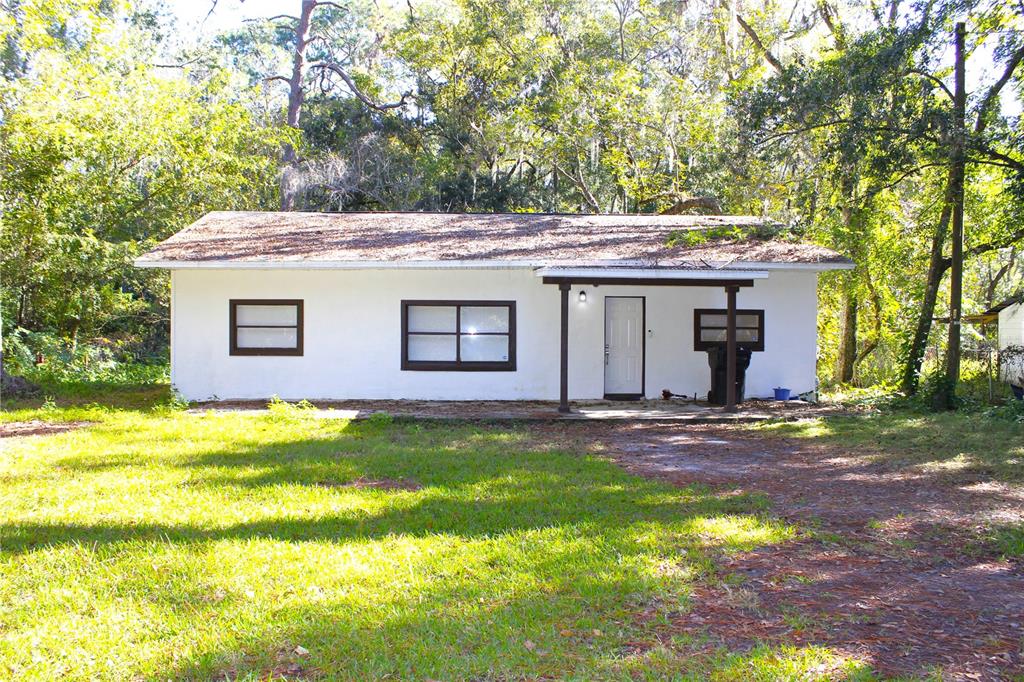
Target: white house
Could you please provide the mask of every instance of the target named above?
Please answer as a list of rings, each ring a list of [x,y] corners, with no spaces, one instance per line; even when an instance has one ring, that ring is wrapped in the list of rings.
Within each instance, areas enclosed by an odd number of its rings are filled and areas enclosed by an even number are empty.
[[[746,396],[770,396],[774,387],[788,387],[795,393],[813,389],[816,383],[817,279],[820,272],[852,267],[851,262],[820,246],[751,235],[766,232],[761,218],[723,216],[379,213],[309,213],[213,212],[137,259],[136,266],[171,270],[171,362],[173,386],[187,399],[253,399],[270,397],[324,399],[562,400],[656,397],[664,390],[705,397],[712,381],[707,350],[727,346],[731,328],[736,346],[753,351],[746,380]]]
[[[977,315],[965,316],[966,321],[984,324],[997,323],[997,344],[1000,360],[1000,377],[1002,381],[1019,386],[1024,386],[1024,295],[1018,295],[1010,298]]]

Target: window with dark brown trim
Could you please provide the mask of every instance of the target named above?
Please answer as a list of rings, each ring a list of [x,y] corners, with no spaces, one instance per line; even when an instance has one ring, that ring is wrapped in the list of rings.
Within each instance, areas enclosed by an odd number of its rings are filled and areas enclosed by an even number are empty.
[[[726,344],[727,324],[727,309],[694,309],[694,349],[698,351],[706,351]],[[736,313],[736,333],[737,345],[752,351],[764,351],[764,310],[738,309]]]
[[[303,356],[303,300],[264,299],[229,300],[230,355],[286,356]]]
[[[445,371],[514,371],[516,367],[516,326],[514,301],[422,301],[410,300],[401,302],[402,339],[401,344],[401,369],[406,370]]]

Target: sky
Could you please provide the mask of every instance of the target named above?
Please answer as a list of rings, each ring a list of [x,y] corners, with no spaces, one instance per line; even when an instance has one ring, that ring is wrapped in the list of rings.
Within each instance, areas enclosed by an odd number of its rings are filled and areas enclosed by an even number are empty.
[[[214,0],[165,0],[178,19],[182,28],[200,31],[205,34],[213,34],[219,31],[240,26],[246,19],[261,18],[282,14],[296,14],[299,7],[299,0],[217,0],[215,10],[207,17]]]

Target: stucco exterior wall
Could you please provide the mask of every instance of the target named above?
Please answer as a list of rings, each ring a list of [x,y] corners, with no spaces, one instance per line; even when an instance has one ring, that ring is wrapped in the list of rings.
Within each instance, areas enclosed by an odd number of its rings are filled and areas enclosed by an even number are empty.
[[[559,288],[543,284],[530,268],[478,270],[265,270],[185,269],[172,271],[172,383],[186,399],[257,399],[277,395],[287,399],[557,399],[559,390]],[[604,395],[604,296],[646,296],[646,343],[645,394],[656,398],[665,387],[676,393],[706,395],[711,382],[706,353],[693,351],[693,308],[726,307],[724,289],[699,287],[576,286],[570,298],[570,399],[598,399]],[[517,306],[517,372],[429,372],[400,370],[401,327],[400,302],[404,299],[516,300]],[[739,291],[738,307],[765,309],[765,351],[754,353],[747,377],[747,396],[770,396],[775,385],[802,392],[815,387],[816,361],[817,272],[809,271],[772,271],[771,276]],[[229,299],[304,299],[305,353],[300,357],[229,356]],[[585,304],[577,299],[581,287],[589,293]]]
[[[1024,376],[1024,358],[1017,351],[1005,352],[1005,349],[1024,347],[1024,304],[1017,303],[1008,307],[999,312],[998,327],[998,346],[1001,352],[1000,359],[1000,372],[1002,381],[1020,385]]]

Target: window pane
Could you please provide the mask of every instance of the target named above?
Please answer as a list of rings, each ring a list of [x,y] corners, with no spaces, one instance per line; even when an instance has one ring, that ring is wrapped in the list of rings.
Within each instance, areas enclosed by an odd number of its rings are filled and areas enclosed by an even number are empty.
[[[504,362],[509,360],[509,341],[506,335],[462,335],[461,340],[461,360],[465,362]]]
[[[746,314],[748,315],[737,315],[737,326],[742,327],[755,328],[759,327],[758,315]]]
[[[239,348],[297,348],[297,329],[293,328],[255,327],[238,327],[237,332],[237,344]]]
[[[456,358],[456,335],[425,335],[409,334],[408,339],[408,360],[413,362],[420,361],[447,361],[454,362]]]
[[[727,315],[719,314],[701,314],[701,327],[725,327],[727,324]]]
[[[452,306],[422,306],[410,305],[408,309],[408,331],[413,332],[445,332],[454,333],[456,329],[456,308]]]
[[[236,324],[241,325],[297,325],[297,306],[293,305],[237,305],[236,310]]]
[[[471,334],[479,332],[483,333],[490,332],[507,333],[509,329],[509,308],[505,306],[462,306],[461,311],[461,316],[460,320],[462,332]]]
[[[737,329],[736,336],[738,342],[756,343],[758,340],[758,329]]]
[[[726,342],[726,330],[722,329],[701,329],[700,338],[702,342]]]

